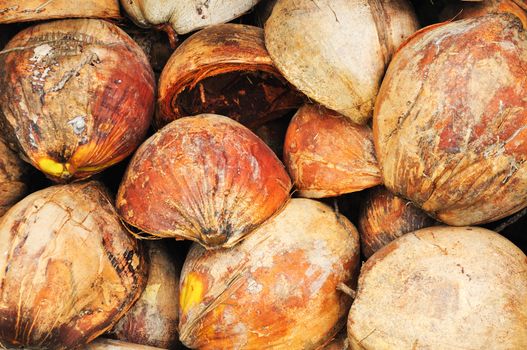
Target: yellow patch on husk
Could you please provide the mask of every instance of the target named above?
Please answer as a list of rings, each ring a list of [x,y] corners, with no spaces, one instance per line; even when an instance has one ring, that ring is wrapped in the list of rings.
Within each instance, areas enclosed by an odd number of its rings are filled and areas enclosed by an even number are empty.
[[[66,176],[70,175],[64,164],[55,161],[55,160],[48,158],[43,158],[38,161],[38,166],[40,170],[52,176],[59,177]]]
[[[199,275],[191,271],[183,282],[183,284],[180,296],[180,304],[182,312],[185,314],[193,307],[201,302],[204,290],[203,283],[200,279]]]

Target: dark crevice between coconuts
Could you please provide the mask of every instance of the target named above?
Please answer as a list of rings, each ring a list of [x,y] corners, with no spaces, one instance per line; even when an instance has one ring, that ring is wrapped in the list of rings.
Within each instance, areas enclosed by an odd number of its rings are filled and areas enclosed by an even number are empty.
[[[288,84],[278,77],[267,72],[259,71],[236,71],[221,74],[203,79],[191,87],[187,87],[173,99],[173,108],[177,116],[190,116],[205,113],[211,113],[228,116],[233,119],[250,128],[256,128],[270,121],[281,117],[291,110],[299,107],[303,102],[303,98],[300,93],[291,88]]]

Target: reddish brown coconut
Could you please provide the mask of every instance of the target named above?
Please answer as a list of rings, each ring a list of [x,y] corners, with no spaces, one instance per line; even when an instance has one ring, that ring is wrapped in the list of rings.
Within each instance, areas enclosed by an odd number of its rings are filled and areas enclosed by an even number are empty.
[[[362,266],[358,291],[350,311],[347,328],[351,349],[362,350],[407,349],[527,349],[527,258],[521,250],[499,234],[485,229],[473,227],[430,227],[404,235],[378,251]]]
[[[177,302],[179,298],[179,271],[177,271],[174,259],[166,247],[166,242],[160,241],[145,242],[149,258],[149,270],[147,283],[141,296],[131,309],[117,323],[110,333],[116,339],[138,344],[170,349],[174,348],[179,343],[177,330],[178,320],[178,313]]]
[[[292,109],[297,108],[302,104],[302,98],[281,75],[274,66],[264,45],[263,30],[259,28],[240,24],[225,24],[207,28],[195,34],[178,47],[167,63],[160,77],[156,119],[158,128],[177,118],[205,113],[210,113],[228,116],[250,128],[258,127],[268,121],[282,116]]]
[[[19,158],[13,151],[8,148],[4,141],[0,137],[0,217],[13,205],[24,196],[27,190],[27,186],[26,183],[28,182],[27,173],[29,166],[21,160]]]
[[[5,346],[56,349],[73,349],[92,340],[113,326],[140,295],[145,285],[147,269],[143,254],[136,241],[123,227],[104,189],[96,181],[82,184],[55,186],[33,193],[12,207],[0,221],[0,329],[0,342]]]
[[[291,182],[282,164],[266,144],[244,126],[227,117],[215,115],[200,115],[176,120],[159,131],[142,145],[136,153],[129,166],[119,189],[117,200],[118,212],[127,223],[153,236],[195,240],[209,248],[231,247],[281,208],[289,198]]]
[[[527,25],[527,14],[524,9],[519,5],[527,6],[524,0],[484,0],[482,1],[460,1],[447,3],[445,7],[442,11],[439,16],[441,20],[459,19],[463,19],[481,16],[491,13],[507,12],[516,15],[522,22],[525,28]]]
[[[374,120],[374,141],[385,184],[392,192],[410,200],[435,217],[450,225],[465,225],[489,222],[505,217],[525,207],[527,202],[527,101],[524,97],[527,92],[527,77],[524,69],[527,65],[527,36],[519,20],[511,14],[496,14],[429,27],[417,34],[403,46],[395,56],[384,79],[376,105]]]
[[[308,104],[302,107],[293,118],[287,131],[284,146],[284,162],[292,178],[300,196],[313,198],[330,197],[362,190],[380,184],[382,180],[379,167],[375,158],[372,133],[370,127],[353,124],[348,118],[321,106]]]
[[[57,19],[65,18],[82,17],[84,18],[93,17],[109,19],[115,19],[120,18],[119,0],[85,0],[81,1],[61,0],[0,0],[0,23],[10,23],[31,21]]]
[[[283,211],[256,230],[243,241],[231,249],[208,251],[196,244],[191,249],[184,265],[181,278],[180,313],[180,340],[187,346],[194,349],[269,349],[306,350],[319,349],[332,339],[342,327],[351,303],[351,298],[337,289],[338,284],[352,284],[359,262],[359,244],[356,229],[346,218],[336,213],[329,207],[319,202],[307,199],[292,199]]]
[[[18,146],[20,152],[28,161],[56,182],[86,178],[120,161],[133,152],[145,136],[151,120],[154,100],[154,82],[153,73],[146,57],[138,45],[125,33],[113,24],[100,20],[79,19],[51,22],[31,27],[17,34],[0,54],[0,94],[1,122],[7,139]]]
[[[375,252],[395,239],[406,233],[410,232],[436,224],[436,221],[410,202],[394,195],[385,188],[381,186],[369,191],[361,206],[358,222],[358,227],[360,235],[362,252],[367,259]]]

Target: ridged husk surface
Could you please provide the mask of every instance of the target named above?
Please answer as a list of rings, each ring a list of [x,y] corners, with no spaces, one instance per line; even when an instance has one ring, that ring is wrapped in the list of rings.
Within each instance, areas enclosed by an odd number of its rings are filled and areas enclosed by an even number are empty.
[[[0,342],[4,345],[35,347],[42,349],[73,349],[92,340],[113,326],[140,295],[146,282],[147,265],[137,242],[123,227],[107,195],[101,185],[95,182],[81,184],[54,186],[34,193],[19,202],[6,213],[0,222]]]
[[[121,0],[121,4],[133,21],[140,26],[145,27],[156,27],[171,26],[171,30],[175,31],[178,34],[184,34],[209,26],[227,22],[243,14],[248,11],[260,1],[258,0],[168,0],[163,1],[155,0]]]
[[[265,25],[265,43],[271,57],[277,67],[292,84],[313,100],[348,117],[356,123],[363,124],[371,117],[374,103],[383,75],[392,55],[402,41],[418,29],[418,23],[410,4],[404,0],[395,1],[383,0],[281,0],[275,5],[272,13]]]
[[[256,230],[243,241],[229,250],[208,251],[195,244],[186,259],[181,276],[180,321],[180,340],[188,347],[202,350],[215,349],[272,349],[303,350],[318,349],[330,341],[342,327],[349,309],[352,298],[336,289],[339,283],[352,284],[358,270],[359,256],[358,235],[353,225],[344,217],[336,213],[329,207],[319,202],[307,199],[292,199],[282,212]]]
[[[146,57],[138,45],[125,33],[115,25],[101,20],[79,19],[50,22],[31,27],[17,34],[0,54],[0,92],[1,124],[9,142],[17,146],[24,157],[53,180],[60,181],[85,178],[118,162],[130,154],[144,138],[150,123],[154,106],[154,82],[153,73]]]
[[[414,36],[395,56],[384,79],[376,105],[373,127],[377,158],[381,166],[385,186],[395,193],[410,200],[446,224],[458,226],[496,221],[527,206],[527,125],[527,101],[524,97],[527,90],[527,77],[524,72],[527,65],[527,36],[517,18],[510,14],[496,14],[429,27]]]
[[[24,196],[28,188],[27,184],[29,179],[27,177],[28,168],[29,166],[24,162],[11,150],[9,148],[4,141],[0,137],[0,217],[13,205]]]
[[[399,349],[527,349],[527,258],[521,250],[505,238],[491,231],[474,227],[432,227],[406,234],[375,253],[362,267],[357,295],[353,303],[348,320],[348,336],[352,349],[371,350]]]
[[[282,164],[268,146],[247,128],[227,117],[215,115],[200,115],[176,120],[159,131],[141,146],[130,163],[119,189],[117,200],[117,208],[123,219],[131,225],[154,236],[194,240],[209,248],[228,247],[233,245],[283,207],[288,199],[292,184]]]
[[[391,193],[384,187],[380,186],[368,192],[362,203],[358,220],[358,227],[360,235],[362,252],[367,259],[378,250],[403,234],[434,225],[437,222],[420,209],[415,206],[409,201],[396,196]]]
[[[321,106],[308,104],[299,109],[289,125],[284,144],[284,162],[291,176],[300,196],[314,198],[329,197],[358,191],[378,185],[382,181],[379,167],[375,157],[372,130],[367,126],[363,126],[352,123],[348,118]]]
[[[145,242],[149,258],[149,268],[148,279],[144,290],[140,297],[134,305],[119,321],[111,331],[112,336],[127,342],[171,349],[178,343],[178,313],[177,302],[179,298],[179,272],[176,268],[176,264],[167,247],[166,242],[160,241]]]
[[[204,29],[195,34],[178,47],[167,63],[160,77],[156,119],[158,128],[177,118],[205,113],[210,113],[228,116],[250,128],[258,127],[268,121],[282,116],[289,111],[299,107],[304,99],[282,76],[275,67],[264,46],[263,30],[252,26],[237,24],[223,24]]]
[[[10,23],[31,21],[57,19],[79,17],[87,18],[87,17],[111,19],[115,19],[120,18],[119,0],[84,0],[80,1],[62,0],[0,0],[0,23]]]

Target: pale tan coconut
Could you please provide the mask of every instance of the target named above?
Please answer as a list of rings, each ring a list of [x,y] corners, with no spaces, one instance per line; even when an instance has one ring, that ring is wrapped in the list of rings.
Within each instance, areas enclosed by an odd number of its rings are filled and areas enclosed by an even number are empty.
[[[73,349],[89,342],[112,327],[140,296],[146,281],[147,266],[142,250],[135,239],[123,227],[108,196],[102,186],[97,181],[70,185],[53,186],[29,195],[10,209],[0,221],[0,343],[5,346],[51,349],[58,350]]]
[[[348,322],[348,336],[352,349],[371,350],[398,349],[527,349],[527,257],[520,249],[499,234],[485,229],[473,227],[431,227],[402,236],[374,254],[362,267],[358,291],[350,312]]]
[[[291,83],[313,100],[348,117],[356,123],[363,124],[371,117],[374,102],[386,67],[399,44],[418,29],[418,23],[410,4],[404,0],[397,1],[379,0],[370,1],[362,0],[282,0],[275,5],[272,13],[265,25],[265,40],[268,51],[276,66]]]
[[[29,165],[21,160],[6,144],[0,137],[0,217],[13,205],[24,196],[27,190],[27,173]]]
[[[188,347],[204,350],[215,349],[244,349],[305,350],[318,349],[330,342],[343,326],[351,301],[350,297],[336,288],[341,284],[353,285],[359,261],[359,245],[357,230],[345,217],[336,213],[329,207],[319,202],[307,199],[292,199],[284,210],[231,249],[208,251],[195,243],[186,259],[181,276],[180,317],[180,340]]]
[[[31,21],[55,19],[66,18],[94,18],[115,19],[120,18],[119,0],[84,0],[80,1],[62,0],[0,0],[0,23],[10,23]]]
[[[155,0],[121,0],[121,4],[132,20],[141,27],[155,27],[167,31],[171,37],[173,42],[176,34],[185,34],[215,24],[225,23],[243,14],[248,11],[260,1],[258,0],[167,0],[163,1]]]
[[[116,340],[107,339],[103,338],[99,338],[94,341],[81,348],[83,350],[160,350],[164,348],[162,348],[147,346]]]

